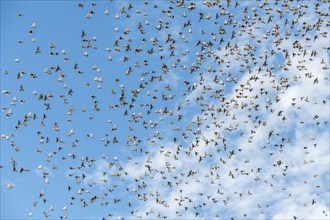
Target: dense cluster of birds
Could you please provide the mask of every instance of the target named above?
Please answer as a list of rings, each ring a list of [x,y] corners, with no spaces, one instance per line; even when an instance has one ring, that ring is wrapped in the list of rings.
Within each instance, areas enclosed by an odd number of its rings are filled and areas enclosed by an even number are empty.
[[[108,9],[100,6],[101,2],[88,2],[74,3],[86,22],[96,18],[109,19],[113,22],[123,22],[112,30],[112,36],[108,36],[108,46],[99,44],[99,36],[86,29],[72,37],[80,41],[81,46],[79,54],[63,48],[54,41],[49,40],[49,47],[38,46],[39,40],[35,35],[38,31],[38,21],[32,23],[27,33],[32,42],[17,41],[19,45],[32,44],[35,49],[30,57],[45,56],[54,61],[52,65],[43,68],[43,72],[30,72],[22,67],[18,74],[4,69],[2,79],[15,78],[16,83],[9,87],[2,83],[2,100],[2,112],[7,130],[1,134],[1,149],[10,147],[10,155],[2,160],[1,169],[9,169],[23,178],[34,170],[41,175],[43,183],[51,185],[58,175],[66,175],[66,182],[56,183],[66,185],[58,192],[70,201],[57,209],[63,214],[54,215],[56,210],[47,194],[51,189],[46,185],[34,199],[29,217],[37,216],[32,207],[47,207],[41,214],[43,218],[68,218],[69,209],[74,206],[84,208],[98,204],[106,214],[99,218],[214,218],[229,217],[217,210],[224,210],[236,196],[244,200],[256,202],[256,213],[262,213],[273,204],[259,204],[251,190],[227,192],[222,187],[224,179],[229,178],[234,187],[245,179],[253,184],[264,182],[263,187],[281,187],[285,191],[285,186],[277,184],[275,179],[290,176],[290,167],[281,157],[281,152],[296,141],[291,132],[283,132],[281,127],[267,127],[270,123],[264,115],[269,115],[284,126],[291,117],[288,110],[277,108],[275,104],[283,102],[283,94],[302,80],[310,81],[314,85],[329,83],[328,75],[319,76],[309,70],[310,63],[321,67],[327,73],[329,68],[328,57],[318,56],[329,52],[329,45],[322,46],[322,51],[314,49],[314,45],[329,40],[329,15],[325,1],[306,2],[280,1],[204,1],[170,0],[169,2],[157,1],[138,1],[110,2]],[[266,168],[252,166],[254,158],[239,157],[248,150],[246,143],[267,154],[274,172],[271,177],[262,175]],[[295,94],[285,103],[299,115],[300,106],[319,104],[326,109],[329,104],[327,98],[316,100],[302,94]],[[327,128],[329,122],[316,113],[312,118],[296,122],[296,126],[307,126],[313,129]],[[21,116],[14,111],[33,99],[38,104]],[[319,146],[317,137],[311,140],[315,144],[302,149],[309,154]],[[29,85],[20,83],[27,78],[34,82],[43,81],[30,91]],[[58,90],[49,91],[44,85],[46,81],[60,86]],[[19,131],[31,128],[31,137],[22,137]],[[316,206],[318,201],[317,195],[305,206]],[[259,135],[265,138],[265,145],[256,144]],[[33,164],[32,158],[42,158],[44,164]],[[15,190],[15,183],[6,183],[6,190]],[[29,146],[15,143],[19,138],[25,139]],[[236,169],[227,169],[232,160],[237,162]],[[31,159],[17,158],[22,150]],[[238,218],[249,219],[256,217],[243,213]],[[21,65],[19,55],[13,61],[15,65]],[[322,216],[329,218],[328,210],[322,210]],[[18,14],[18,19],[24,19],[24,10]],[[114,3],[120,4],[119,11],[114,11]],[[305,19],[312,14],[305,11],[311,12],[317,19]],[[317,182],[316,190],[323,190]],[[95,158],[95,152],[104,152]],[[209,189],[206,194],[201,188]],[[300,217],[297,212],[292,218]]]

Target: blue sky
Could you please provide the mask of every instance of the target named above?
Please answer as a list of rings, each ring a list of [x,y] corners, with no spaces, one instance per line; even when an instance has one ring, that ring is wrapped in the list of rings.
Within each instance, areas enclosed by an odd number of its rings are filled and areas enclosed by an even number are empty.
[[[118,1],[110,2],[96,1],[94,7],[91,2],[65,1],[1,1],[1,166],[1,219],[42,219],[47,214],[53,220],[65,215],[70,219],[95,219],[121,216],[127,218],[156,218],[163,215],[173,219],[180,218],[291,219],[296,216],[302,219],[327,219],[329,214],[329,36],[325,14],[329,4],[310,1],[285,5],[274,2],[267,4],[255,1],[228,5],[223,1],[209,8],[205,2],[186,2],[185,8],[166,1]],[[17,172],[12,171],[12,160],[16,161]],[[48,185],[41,175],[48,172]],[[193,3],[196,9],[189,11],[188,6]],[[85,16],[92,10],[94,14],[89,19]],[[24,118],[31,113],[24,127]],[[324,19],[317,29],[318,19]],[[56,122],[60,131],[53,129]],[[29,172],[18,172],[25,167]],[[46,101],[37,99],[46,95]],[[163,72],[165,64],[169,72]],[[126,97],[121,103],[121,94]],[[22,125],[16,128],[19,119]],[[10,183],[15,188],[7,189]],[[45,195],[39,198],[42,189]],[[143,32],[137,27],[141,23]],[[38,47],[41,53],[35,54]],[[94,203],[89,201],[96,196]],[[305,32],[307,26],[312,30]]]

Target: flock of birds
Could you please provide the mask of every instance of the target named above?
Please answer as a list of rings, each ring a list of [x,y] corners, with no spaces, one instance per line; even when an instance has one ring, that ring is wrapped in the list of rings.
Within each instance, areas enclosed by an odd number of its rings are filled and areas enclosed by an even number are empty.
[[[43,73],[29,73],[23,70],[16,74],[8,70],[3,70],[3,77],[15,76],[17,88],[8,88],[2,82],[2,97],[11,97],[9,103],[2,102],[2,114],[6,119],[2,122],[12,129],[1,135],[1,149],[10,147],[10,160],[2,160],[1,169],[7,169],[20,174],[22,179],[35,168],[41,173],[44,184],[51,184],[52,173],[60,175],[59,169],[67,176],[66,189],[58,193],[69,198],[69,203],[62,206],[62,215],[54,216],[55,208],[43,187],[31,206],[49,205],[42,213],[43,218],[70,218],[67,213],[71,206],[85,208],[98,204],[108,212],[102,219],[113,218],[222,218],[221,213],[213,215],[218,207],[224,207],[231,202],[231,195],[221,189],[222,180],[255,177],[254,182],[263,181],[272,186],[277,184],[262,178],[263,168],[226,170],[227,165],[247,149],[233,141],[237,139],[253,145],[259,130],[268,125],[264,115],[269,114],[284,125],[291,116],[273,106],[281,102],[281,95],[302,79],[307,78],[316,85],[328,80],[328,76],[316,77],[304,63],[313,62],[325,71],[329,69],[328,57],[318,57],[322,53],[313,49],[313,45],[324,39],[329,40],[329,13],[322,9],[326,2],[258,1],[253,2],[237,1],[204,1],[170,0],[169,2],[157,1],[124,1],[118,12],[114,12],[110,1],[110,9],[100,8],[100,2],[80,2],[77,6],[87,21],[104,16],[114,22],[121,20],[126,27],[115,27],[108,46],[102,49],[98,43],[98,35],[92,36],[88,29],[81,30],[75,37],[81,41],[82,54],[74,54],[51,41],[48,48],[38,47],[38,39],[34,37],[39,28],[36,20],[27,32],[35,49],[33,56],[47,56],[51,59],[57,58],[57,64],[45,68]],[[28,138],[15,133],[22,129],[30,129],[35,123],[37,139],[33,138],[25,142],[36,146],[29,158],[44,157],[44,164],[25,163],[15,159],[22,149],[16,142],[14,138]],[[271,156],[284,149],[294,141],[279,128],[273,127],[262,135],[273,148],[260,148]],[[28,77],[35,81],[43,77],[49,77],[49,82],[61,85],[61,91],[49,91],[42,87],[32,91],[27,90],[28,85],[21,84],[22,79]],[[15,107],[37,99],[40,105],[20,118],[15,118]],[[295,109],[302,104],[313,105],[309,97],[298,94],[287,104]],[[322,121],[317,113],[311,120],[302,122],[316,129],[328,126],[328,121]],[[196,188],[191,197],[186,193],[193,181],[213,190],[219,187],[209,194],[201,192]],[[282,176],[288,175],[289,166],[279,158],[272,166],[280,169]],[[98,158],[87,153],[95,150],[82,147],[91,142],[94,147],[105,151]],[[106,51],[106,56],[97,58],[106,60],[108,65],[93,64],[89,59]],[[252,192],[235,192],[239,197],[254,201]],[[295,66],[297,74],[293,76],[288,73],[294,59],[300,62]],[[307,19],[306,9],[312,11],[317,18],[315,22]],[[292,51],[286,50],[283,42],[293,38]],[[69,82],[72,77],[77,78],[75,84],[84,83],[77,90]],[[177,197],[167,200],[166,193],[172,190],[176,192]],[[78,136],[80,127],[88,127],[90,132]],[[329,104],[327,99],[315,100],[326,108]],[[15,183],[6,183],[6,190],[15,190]],[[244,164],[253,163],[253,158],[245,158]],[[116,68],[116,73],[107,74],[107,69]],[[255,218],[245,213],[240,218],[251,219]],[[59,108],[66,111],[65,116],[56,112]],[[18,38],[18,45],[30,44]],[[85,81],[86,74],[93,75],[92,80]],[[312,198],[311,205],[317,205],[317,198]],[[20,19],[24,19],[24,11],[17,14]],[[155,181],[163,187],[163,191],[157,189]],[[328,55],[329,44],[322,48]],[[322,216],[329,216],[328,210],[323,210]],[[93,170],[99,170],[98,176],[91,174]],[[115,147],[119,155],[111,155]],[[100,126],[99,121],[105,122],[107,127]],[[31,211],[27,216],[34,217],[35,213]],[[91,65],[89,70],[84,69],[84,65]],[[202,165],[210,170],[198,169]],[[20,64],[20,57],[13,62]],[[241,128],[248,123],[248,129]],[[263,212],[259,203],[257,209]],[[304,150],[314,151],[312,147]]]

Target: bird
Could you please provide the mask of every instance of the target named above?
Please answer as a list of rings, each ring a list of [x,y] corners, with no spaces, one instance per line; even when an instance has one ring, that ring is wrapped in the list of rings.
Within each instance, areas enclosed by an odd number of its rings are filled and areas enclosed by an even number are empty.
[[[14,188],[15,187],[14,183],[9,183],[6,185],[6,189],[10,190]]]

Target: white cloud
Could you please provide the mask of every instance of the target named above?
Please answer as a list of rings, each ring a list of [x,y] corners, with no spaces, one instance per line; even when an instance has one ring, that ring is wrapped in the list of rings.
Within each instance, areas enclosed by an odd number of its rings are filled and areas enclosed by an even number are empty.
[[[287,49],[292,63],[286,71],[274,70],[272,77],[265,70],[246,73],[226,97],[228,114],[232,117],[227,117],[223,114],[218,114],[215,120],[220,127],[213,125],[211,115],[200,114],[192,116],[193,119],[206,117],[203,123],[200,135],[189,134],[190,142],[182,143],[183,147],[177,152],[177,145],[170,141],[165,141],[160,143],[164,148],[162,153],[157,148],[150,153],[153,163],[149,165],[158,171],[151,174],[143,168],[145,164],[145,157],[137,159],[138,163],[134,165],[136,158],[125,166],[135,178],[142,176],[147,172],[149,176],[144,179],[148,186],[148,192],[159,193],[159,197],[149,196],[147,201],[138,208],[143,217],[152,218],[160,213],[170,218],[194,218],[198,209],[201,216],[226,218],[230,217],[243,218],[245,213],[247,218],[262,219],[280,219],[297,217],[305,219],[328,219],[329,211],[328,191],[329,187],[329,144],[328,126],[323,123],[329,119],[329,106],[322,101],[329,101],[327,72],[320,63],[322,58],[328,58],[327,51],[323,49],[330,36],[316,40],[311,48],[306,51],[309,56],[312,50],[318,51],[318,55],[311,60],[306,55],[305,59],[300,55],[292,56],[293,52],[298,52],[291,47],[296,38],[292,36],[281,44],[282,49]],[[256,57],[263,54],[264,48],[268,51],[277,47],[268,48],[274,38],[270,38],[262,44],[257,52]],[[186,97],[191,101],[201,94],[204,86],[198,85],[196,90]],[[236,126],[243,135],[232,135],[223,129]],[[210,106],[225,108],[218,100],[207,100]],[[217,138],[215,132],[226,138],[228,149],[224,151],[222,138]],[[209,83],[213,89],[217,86],[212,81],[210,77],[205,77],[204,85]],[[289,79],[290,87],[286,88],[280,84],[284,77]],[[207,145],[205,139],[218,141],[220,146],[214,146],[214,142]],[[303,72],[296,67],[300,65],[302,60],[306,68]],[[261,107],[257,111],[247,109],[257,104]],[[264,97],[260,94],[261,88],[269,93]],[[186,177],[190,170],[196,173],[193,177]],[[191,105],[184,105],[186,113],[191,109]],[[152,208],[154,213],[147,216],[144,214]],[[206,156],[199,163],[200,157],[204,152]],[[237,95],[248,97],[245,99],[237,99]],[[163,155],[167,151],[172,152],[169,157]],[[312,78],[306,77],[305,73],[312,73]],[[229,154],[229,150],[235,150],[234,156]],[[196,146],[192,149],[186,149],[192,144]],[[180,195],[184,199],[179,206]],[[175,166],[175,169],[167,169],[168,166]],[[247,108],[241,108],[243,104],[247,103]],[[270,131],[273,131],[272,137],[268,138]],[[293,80],[298,74],[301,79]],[[172,158],[175,153],[179,160]],[[190,152],[190,156],[186,155],[185,151]],[[318,77],[318,83],[313,82]],[[219,163],[221,157],[224,163]],[[277,96],[279,101],[273,100]],[[308,95],[309,102],[305,102]],[[172,188],[167,183],[171,182]],[[233,120],[233,114],[237,119]],[[313,22],[312,16],[309,21]],[[258,99],[253,98],[258,95]],[[320,124],[316,125],[317,120]]]

